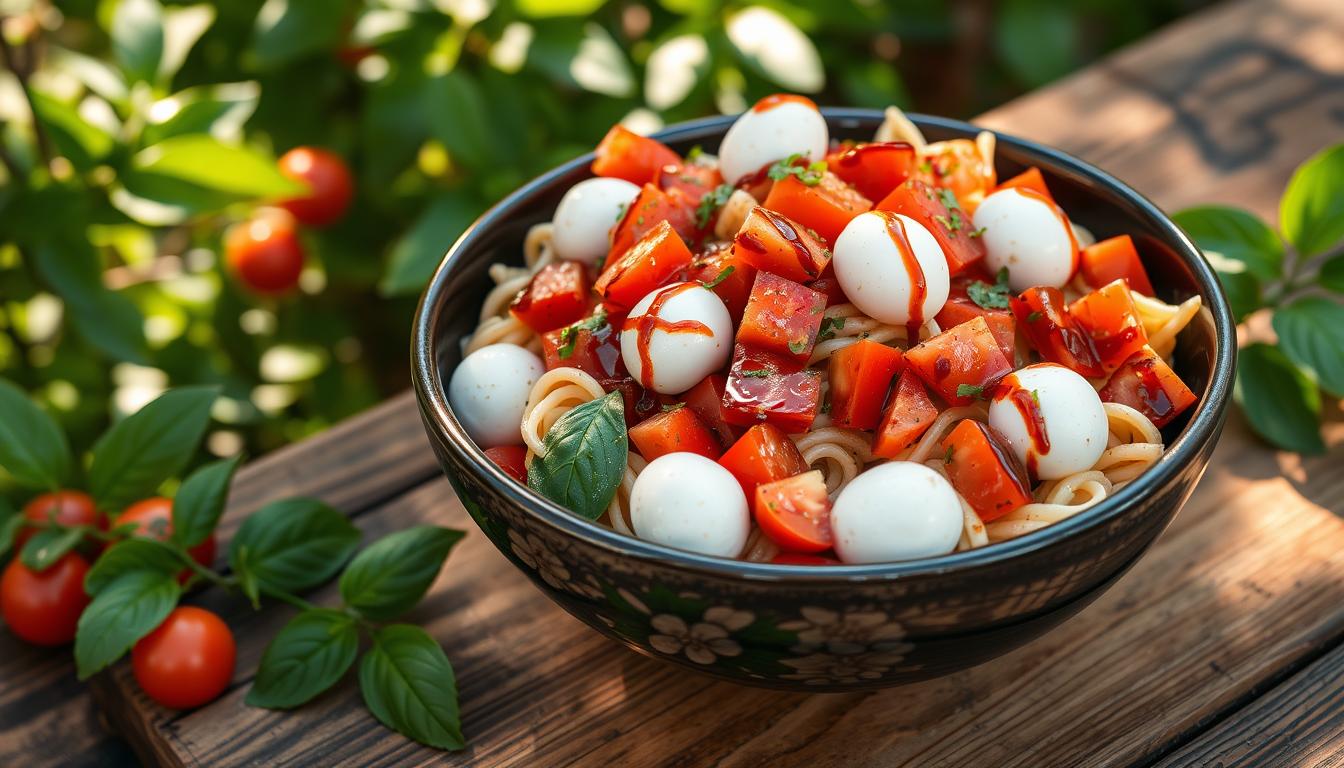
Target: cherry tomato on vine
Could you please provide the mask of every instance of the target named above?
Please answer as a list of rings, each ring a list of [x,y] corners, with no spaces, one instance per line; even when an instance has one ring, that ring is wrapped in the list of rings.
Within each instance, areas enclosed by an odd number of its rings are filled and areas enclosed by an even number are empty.
[[[299,238],[294,217],[284,209],[266,208],[255,212],[252,217],[231,227],[225,235],[224,244],[226,261],[236,278],[248,289],[261,294],[280,294],[290,291],[297,285],[305,259],[305,251]]]
[[[172,501],[164,497],[151,497],[137,502],[126,508],[116,520],[117,526],[132,522],[137,524],[136,534],[165,541],[172,535],[173,530],[171,517]],[[192,558],[198,563],[207,568],[211,567],[214,561],[216,552],[216,540],[213,532],[206,540],[188,550]],[[177,575],[179,582],[185,583],[191,574],[187,568]]]
[[[194,606],[179,606],[172,611],[160,626],[136,643],[132,651],[132,669],[137,682],[145,693],[164,706],[176,709],[186,709],[198,707],[217,698],[227,686],[233,674],[236,656],[236,644],[232,633],[226,624],[214,613]]]
[[[0,579],[0,613],[9,629],[21,639],[37,645],[54,646],[66,644],[74,639],[79,617],[90,601],[84,590],[84,580],[89,568],[88,562],[78,553],[70,552],[43,572],[34,572],[16,558],[9,563]]]
[[[278,203],[306,226],[320,227],[333,223],[344,215],[353,196],[353,181],[350,171],[341,157],[329,151],[312,147],[297,147],[284,154],[278,161],[280,171],[286,176],[307,185],[311,191],[307,194]]]
[[[60,490],[55,492],[45,493],[35,497],[24,506],[23,514],[26,519],[35,522],[54,522],[60,525],[71,527],[85,525],[93,526],[101,530],[107,530],[106,519],[97,512],[93,499],[86,493],[75,490]],[[37,528],[27,527],[19,532],[15,539],[14,550],[21,550],[28,540],[37,532]]]

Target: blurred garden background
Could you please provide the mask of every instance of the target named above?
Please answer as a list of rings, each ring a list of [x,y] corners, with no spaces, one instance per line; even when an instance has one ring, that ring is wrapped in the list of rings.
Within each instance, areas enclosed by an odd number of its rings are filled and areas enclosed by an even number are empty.
[[[613,122],[645,133],[680,119],[742,109],[760,96],[782,90],[808,93],[820,104],[889,105],[965,118],[1059,77],[1202,5],[1208,0],[1042,0],[714,2],[710,0],[237,0],[201,4],[148,0],[0,0],[4,55],[0,91],[0,373],[51,407],[80,451],[118,415],[136,409],[168,386],[207,383],[223,387],[202,459],[244,451],[254,456],[312,433],[408,387],[408,322],[417,294],[447,247],[477,214],[525,180],[594,146]],[[326,226],[295,230],[304,265],[295,287],[279,293],[258,293],[229,268],[222,244],[229,226],[250,219],[258,205],[295,193],[295,182],[278,171],[277,158],[299,145],[324,148],[340,156],[351,171],[355,196],[342,218]]]

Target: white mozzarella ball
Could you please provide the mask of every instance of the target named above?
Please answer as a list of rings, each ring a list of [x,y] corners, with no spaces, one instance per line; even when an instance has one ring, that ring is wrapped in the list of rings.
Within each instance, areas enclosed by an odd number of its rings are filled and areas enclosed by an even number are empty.
[[[591,265],[607,255],[610,246],[609,231],[621,216],[622,212],[639,194],[640,187],[622,179],[610,178],[593,178],[582,181],[570,188],[562,198],[553,217],[553,245],[558,255],[564,259],[580,261]]]
[[[543,363],[536,355],[517,345],[501,343],[481,348],[467,356],[454,370],[449,383],[449,401],[456,417],[474,441],[483,448],[521,444],[521,422],[531,387],[546,372]]]
[[[689,282],[675,284],[653,291],[638,302],[629,314],[620,338],[622,360],[630,374],[646,388],[664,394],[676,394],[684,392],[726,364],[733,342],[733,325],[728,310],[716,294],[699,283]],[[687,328],[672,328],[668,326],[685,321],[698,323],[708,334]],[[637,320],[650,312],[657,320],[646,326]],[[644,370],[642,350],[646,351],[651,370]]]
[[[747,501],[740,485],[730,472],[712,460],[694,453],[669,453],[649,463],[638,475],[630,494],[630,514],[634,532],[640,538],[677,548],[708,555],[735,557],[744,549],[750,527]]]
[[[735,183],[770,164],[796,154],[818,161],[823,160],[830,140],[825,120],[811,101],[801,97],[772,96],[763,99],[737,119],[725,134],[719,149],[720,172],[727,183]]]
[[[835,501],[831,515],[831,524],[836,554],[846,563],[871,563],[896,561],[941,555],[954,551],[963,529],[963,514],[959,498],[949,482],[936,471],[915,462],[893,461],[866,470],[845,486]]]
[[[1084,377],[1067,368],[1056,364],[1043,363],[1025,367],[1004,378],[989,407],[989,423],[1008,440],[1015,452],[1037,479],[1046,480],[1060,478],[1092,468],[1108,445],[1108,421],[1102,403],[1095,389]]]
[[[973,217],[973,226],[984,231],[981,237],[987,252],[986,263],[993,274],[1006,266],[1009,276],[1009,284],[1013,291],[1020,292],[1035,286],[1062,287],[1071,279],[1077,265],[1077,245],[1071,224],[1062,210],[1044,197],[1027,193],[1016,187],[993,192],[977,207]]]
[[[833,261],[836,277],[847,298],[866,314],[885,323],[900,325],[909,323],[915,314],[921,322],[932,319],[943,307],[949,295],[950,277],[946,257],[936,239],[924,226],[907,216],[884,211],[869,211],[852,219],[837,238],[833,248]],[[915,271],[922,273],[925,290],[921,303],[914,287],[920,275]]]

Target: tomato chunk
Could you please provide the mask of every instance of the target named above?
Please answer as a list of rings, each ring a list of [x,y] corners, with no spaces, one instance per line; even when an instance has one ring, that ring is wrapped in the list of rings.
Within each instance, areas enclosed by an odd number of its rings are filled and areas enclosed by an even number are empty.
[[[693,242],[699,237],[693,207],[679,190],[663,191],[652,185],[645,185],[612,231],[612,245],[606,260],[607,264],[623,255],[634,243],[666,221],[684,241]]]
[[[734,476],[742,486],[747,498],[754,499],[756,487],[760,484],[784,479],[805,472],[808,468],[794,442],[780,429],[770,424],[759,424],[748,429],[717,461]]]
[[[1090,337],[1079,328],[1067,311],[1062,291],[1053,287],[1039,286],[1028,289],[1018,296],[1009,299],[1013,314],[1030,344],[1048,361],[1063,365],[1086,377],[1093,378],[1104,376],[1105,372],[1092,345]]]
[[[838,178],[851,185],[861,194],[872,201],[881,199],[906,180],[915,170],[917,160],[915,148],[906,142],[883,142],[858,144],[833,153],[827,157],[827,166]]]
[[[800,365],[806,364],[812,352],[826,305],[825,295],[801,284],[768,272],[758,273],[738,328],[736,339],[738,343],[794,360]]]
[[[829,359],[829,386],[832,421],[836,426],[870,430],[878,425],[889,390],[896,377],[905,367],[904,356],[900,350],[866,339],[834,352]]]
[[[649,293],[675,280],[679,272],[690,266],[693,257],[685,243],[668,222],[664,221],[652,229],[619,258],[606,266],[594,286],[594,290],[611,304],[625,310],[630,309]]]
[[[1131,237],[1126,234],[1097,242],[1081,251],[1080,267],[1085,283],[1094,288],[1099,288],[1117,279],[1126,279],[1131,289],[1147,296],[1154,296],[1154,289]]]
[[[1016,334],[1016,324],[1011,312],[1007,309],[994,309],[982,307],[969,298],[967,290],[970,281],[964,275],[952,281],[949,298],[935,318],[940,328],[950,328],[983,316],[1006,358],[1011,361],[1015,360]]]
[[[733,318],[740,317],[746,306],[758,270],[749,263],[728,243],[717,243],[710,246],[693,260],[688,278],[712,286],[711,290],[723,300]]]
[[[805,431],[815,419],[820,402],[820,375],[818,371],[799,367],[794,360],[736,344],[723,398],[724,416],[728,422],[745,426],[763,422],[773,424],[790,433]]]
[[[1147,338],[1126,280],[1117,280],[1076,300],[1068,308],[1069,314],[1079,328],[1091,338],[1093,348],[1103,369],[1109,372],[1114,370],[1146,345]]]
[[[950,404],[965,405],[988,393],[989,388],[1013,369],[1012,365],[983,317],[977,317],[941,333],[908,350],[905,356],[907,363],[924,382]]]
[[[934,405],[916,374],[908,367],[900,375],[874,437],[873,452],[876,457],[896,458],[900,453],[913,444],[927,431],[939,414],[939,409]]]
[[[831,548],[833,539],[830,524],[831,505],[822,471],[812,470],[795,476],[763,484],[757,486],[754,501],[754,516],[763,533],[783,550],[810,553],[820,552]]]
[[[774,183],[763,205],[770,210],[785,216],[814,231],[830,245],[852,218],[872,208],[872,202],[832,173],[826,172],[817,185],[807,185],[794,176],[788,176]]]
[[[657,140],[638,135],[619,125],[614,125],[595,149],[595,158],[591,166],[592,172],[599,176],[620,178],[639,185],[653,182],[663,166],[680,163],[681,159],[675,152]]]
[[[1049,190],[1042,173],[1038,167],[1033,166],[1017,175],[999,184],[995,191],[1010,188],[1018,188],[1029,189],[1036,192],[1054,203],[1054,199]]]
[[[820,240],[798,223],[770,209],[758,205],[750,212],[734,240],[734,250],[740,258],[760,270],[773,273],[797,282],[805,282],[820,277],[830,260],[832,254]]]
[[[1197,397],[1170,367],[1149,347],[1145,346],[1131,357],[1113,373],[1099,394],[1103,401],[1127,405],[1145,414],[1159,427],[1167,425],[1197,401]]]
[[[687,407],[691,410],[718,436],[723,447],[731,446],[737,439],[738,431],[724,419],[722,408],[723,393],[726,387],[726,377],[719,374],[710,374],[681,396]]]
[[[492,461],[508,474],[523,484],[527,484],[527,471],[525,460],[527,450],[524,446],[514,445],[487,448],[484,452]]]
[[[572,323],[584,316],[588,308],[589,298],[588,278],[583,265],[577,262],[559,261],[545,265],[535,274],[529,284],[512,302],[509,309],[515,317],[538,333],[543,333]]]
[[[625,377],[626,371],[621,358],[617,326],[605,310],[600,310],[574,325],[553,330],[542,335],[543,362],[548,370],[563,367],[577,368],[589,374],[600,383]]]
[[[991,427],[971,419],[964,419],[941,442],[947,476],[955,488],[983,521],[990,522],[1032,501],[1026,470],[1005,439]]]
[[[977,236],[969,215],[961,207],[955,196],[949,192],[938,190],[926,183],[912,179],[898,187],[876,205],[875,209],[895,212],[908,216],[921,224],[931,232],[941,247],[947,260],[951,276],[958,276],[985,259],[984,245]]]
[[[681,452],[695,453],[711,459],[718,459],[722,451],[718,439],[698,416],[688,407],[671,406],[669,410],[658,413],[641,422],[629,430],[629,438],[642,457],[649,461],[670,453]]]
[[[684,197],[688,205],[697,206],[704,195],[712,191],[724,182],[721,174],[717,168],[690,163],[677,163],[661,166],[654,184],[664,191],[679,190]]]
[[[826,295],[826,301],[828,307],[846,303],[848,299],[829,265],[822,277],[807,284],[810,288]]]

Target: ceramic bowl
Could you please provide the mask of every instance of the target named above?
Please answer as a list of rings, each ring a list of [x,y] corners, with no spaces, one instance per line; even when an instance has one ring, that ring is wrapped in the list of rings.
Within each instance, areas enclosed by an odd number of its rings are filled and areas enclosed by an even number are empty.
[[[1201,401],[1163,432],[1169,448],[1157,464],[1113,496],[1068,520],[1011,541],[948,556],[889,564],[819,567],[749,563],[698,555],[631,538],[573,515],[505,475],[469,439],[446,400],[446,384],[460,357],[460,338],[471,331],[490,282],[486,271],[491,262],[521,263],[523,236],[531,225],[547,220],[567,188],[590,175],[591,153],[536,178],[485,213],[450,249],[419,304],[413,330],[413,379],[427,432],[445,473],[480,529],[508,559],[561,607],[591,627],[638,652],[706,674],[743,683],[800,690],[850,690],[883,687],[939,676],[977,664],[1024,644],[1080,610],[1116,580],[1162,532],[1192,492],[1214,449],[1230,398],[1236,350],[1233,320],[1214,273],[1190,240],[1156,206],[1113,177],[1066,154],[1010,136],[999,135],[996,162],[1000,179],[1034,165],[1042,169],[1060,206],[1099,237],[1132,234],[1157,291],[1168,302],[1200,294],[1206,307],[1180,335],[1174,366]],[[672,126],[657,136],[683,154],[695,144],[713,152],[733,118],[717,117]],[[825,109],[835,139],[869,139],[882,119],[876,110]],[[973,137],[978,129],[962,121],[911,116],[931,140]]]

